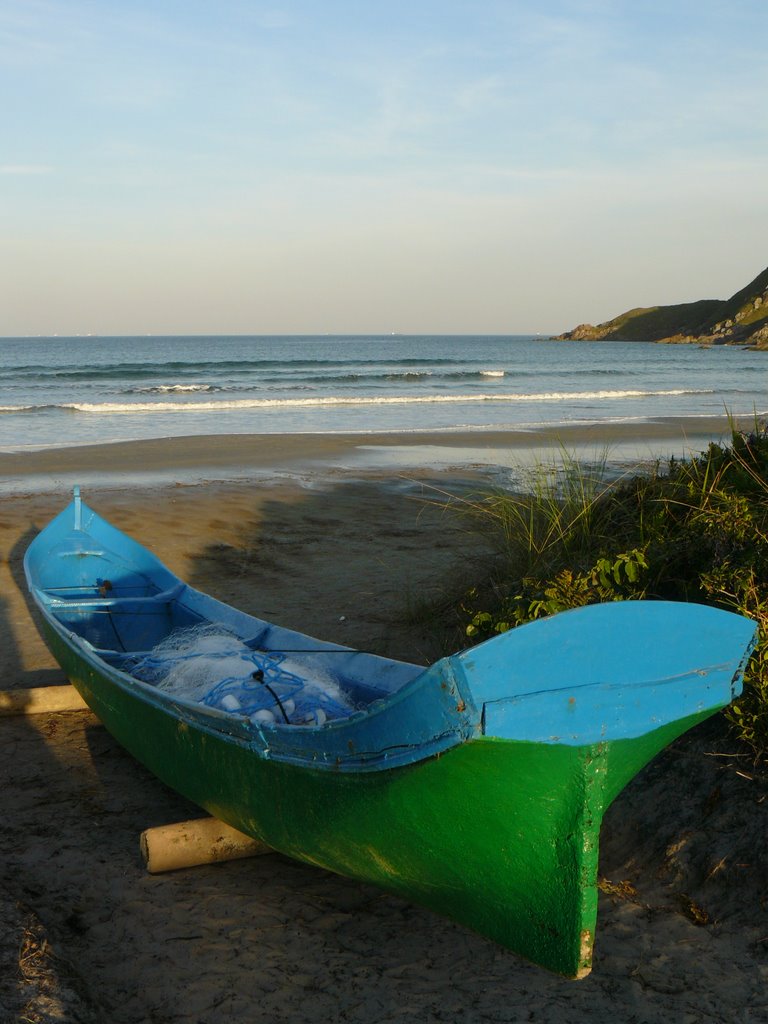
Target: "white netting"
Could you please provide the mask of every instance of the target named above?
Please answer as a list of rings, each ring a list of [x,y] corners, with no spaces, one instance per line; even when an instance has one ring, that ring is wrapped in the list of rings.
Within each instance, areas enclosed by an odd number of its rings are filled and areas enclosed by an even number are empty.
[[[275,651],[254,651],[222,626],[209,624],[176,630],[131,668],[132,674],[168,693],[234,713],[249,716],[255,723],[322,724],[327,720],[346,717],[355,710],[336,681],[318,659],[309,654],[298,657]]]

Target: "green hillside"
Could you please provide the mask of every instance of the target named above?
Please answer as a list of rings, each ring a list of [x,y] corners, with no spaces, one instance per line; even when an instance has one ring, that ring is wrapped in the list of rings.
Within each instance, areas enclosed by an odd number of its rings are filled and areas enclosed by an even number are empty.
[[[752,281],[726,300],[706,299],[689,303],[632,309],[606,322],[597,325],[583,324],[564,334],[557,336],[559,340],[606,340],[748,345],[755,348],[768,349],[768,267]]]

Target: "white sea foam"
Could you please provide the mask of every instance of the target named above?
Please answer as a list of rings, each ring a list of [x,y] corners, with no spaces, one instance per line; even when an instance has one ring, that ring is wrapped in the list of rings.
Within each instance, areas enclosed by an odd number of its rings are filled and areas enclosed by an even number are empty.
[[[61,408],[83,413],[113,415],[147,413],[180,413],[219,412],[229,410],[325,407],[336,406],[372,406],[428,404],[474,404],[486,402],[520,403],[541,402],[562,402],[601,400],[622,400],[640,398],[670,397],[713,393],[711,389],[689,389],[677,388],[658,390],[602,390],[575,392],[499,393],[434,394],[395,396],[322,396],[302,398],[245,399],[213,401],[175,402],[169,401],[125,403],[68,403]]]
[[[153,386],[140,387],[135,389],[136,393],[191,393],[208,392],[218,390],[209,384],[198,384],[151,385]]]

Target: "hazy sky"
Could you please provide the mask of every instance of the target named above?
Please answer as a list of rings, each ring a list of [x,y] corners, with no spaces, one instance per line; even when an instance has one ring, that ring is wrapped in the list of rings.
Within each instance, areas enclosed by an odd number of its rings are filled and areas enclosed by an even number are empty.
[[[761,0],[325,0],[261,3],[256,0],[0,0],[0,334],[94,333],[559,332],[585,320],[602,321],[630,307],[730,295],[767,266],[768,162],[768,2]]]

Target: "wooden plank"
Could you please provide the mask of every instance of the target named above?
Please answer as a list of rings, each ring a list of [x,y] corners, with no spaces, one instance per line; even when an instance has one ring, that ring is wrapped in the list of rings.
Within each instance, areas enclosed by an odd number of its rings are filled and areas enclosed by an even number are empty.
[[[27,715],[76,710],[87,710],[88,706],[74,687],[70,684],[0,691],[0,716]]]

